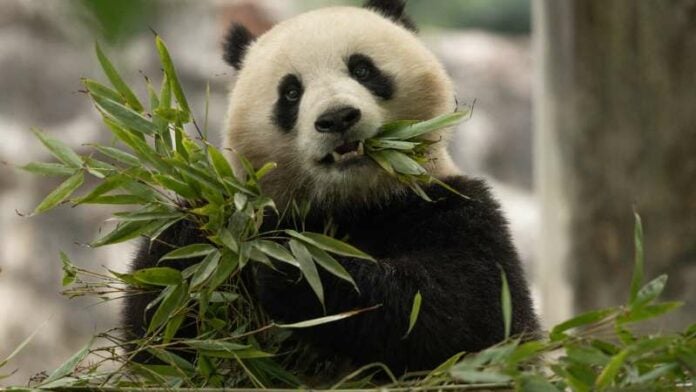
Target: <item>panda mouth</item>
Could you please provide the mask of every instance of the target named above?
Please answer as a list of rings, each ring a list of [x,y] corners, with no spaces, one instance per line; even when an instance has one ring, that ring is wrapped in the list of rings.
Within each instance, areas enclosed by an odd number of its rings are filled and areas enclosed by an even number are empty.
[[[324,164],[328,164],[341,163],[351,161],[358,158],[364,157],[364,145],[362,141],[355,141],[351,142],[348,142],[338,146],[330,153],[320,160],[320,163]]]

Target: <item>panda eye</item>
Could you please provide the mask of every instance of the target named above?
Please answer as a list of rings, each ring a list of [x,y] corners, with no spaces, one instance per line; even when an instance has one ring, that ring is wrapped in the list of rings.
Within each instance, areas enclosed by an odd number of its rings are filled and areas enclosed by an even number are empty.
[[[289,102],[296,102],[300,97],[301,93],[299,89],[295,87],[293,87],[289,89],[284,93],[284,98]]]
[[[358,80],[363,81],[368,79],[372,75],[372,71],[368,65],[364,63],[359,63],[361,64],[357,64],[351,71],[351,74]]]

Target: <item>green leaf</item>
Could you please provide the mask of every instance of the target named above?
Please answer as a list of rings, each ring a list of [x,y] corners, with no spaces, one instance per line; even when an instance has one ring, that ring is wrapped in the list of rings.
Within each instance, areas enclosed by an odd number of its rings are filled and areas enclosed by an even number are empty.
[[[178,259],[183,259],[206,256],[217,250],[215,247],[209,244],[199,243],[201,244],[194,244],[178,248],[164,255],[159,261]]]
[[[143,221],[132,221],[130,222],[126,222],[119,225],[112,231],[91,243],[91,246],[98,247],[123,242],[130,240],[146,233],[154,226],[153,222]]]
[[[195,290],[200,288],[215,272],[219,264],[221,257],[221,253],[216,249],[215,251],[209,254],[199,263],[199,267],[194,274],[191,280],[191,290]]]
[[[185,216],[183,213],[175,211],[155,211],[149,212],[136,212],[120,213],[116,213],[116,220],[127,222],[128,221],[156,221],[176,219],[181,219]]]
[[[391,175],[396,175],[395,169],[393,167],[390,162],[386,157],[383,151],[367,151],[367,155],[371,158],[381,167]]]
[[[166,322],[174,317],[178,309],[186,303],[187,289],[179,278],[179,282],[174,285],[171,285],[165,288],[163,292],[163,297],[160,304],[150,320],[147,332],[149,334],[154,331]],[[135,276],[140,271],[136,271],[133,276]],[[152,284],[153,283],[145,282],[144,283]]]
[[[180,285],[182,278],[181,272],[175,269],[167,267],[155,267],[151,268],[141,269],[133,272],[133,277],[139,281],[150,285],[161,286]]]
[[[239,264],[239,257],[236,253],[232,253],[227,251],[223,251],[217,270],[214,273],[212,277],[208,286],[208,290],[214,290],[227,281],[232,274],[236,271]],[[214,292],[213,295],[214,298]]]
[[[61,164],[53,163],[33,162],[21,167],[21,169],[35,174],[46,176],[71,176],[75,174],[78,169]]]
[[[481,371],[473,369],[464,369],[455,367],[450,371],[450,375],[454,378],[461,381],[469,383],[506,383],[511,381],[510,377],[501,373],[493,371]]]
[[[631,308],[637,308],[649,303],[656,299],[662,292],[666,284],[668,276],[664,274],[656,278],[647,284],[638,291],[634,299],[631,303]]]
[[[55,157],[68,166],[76,168],[82,168],[82,161],[79,155],[78,155],[69,147],[64,143],[56,139],[50,137],[43,132],[37,129],[33,129],[34,134],[39,138],[42,143]]]
[[[587,312],[570,319],[556,326],[551,330],[550,335],[551,340],[554,341],[560,340],[566,337],[565,331],[582,326],[586,326],[605,319],[617,313],[615,309],[601,309]]]
[[[409,157],[405,154],[394,150],[382,150],[382,155],[394,169],[398,173],[416,176],[427,174],[427,172],[420,164]]]
[[[48,195],[44,198],[42,202],[37,206],[32,214],[39,214],[47,211],[55,207],[60,204],[73,194],[84,182],[84,173],[80,171],[69,178],[62,183]]]
[[[512,318],[512,304],[510,291],[507,278],[504,270],[502,266],[498,264],[501,274],[501,280],[502,284],[501,291],[501,307],[503,314],[505,337],[506,340],[510,337]]]
[[[116,205],[142,205],[150,201],[139,196],[134,195],[122,194],[118,195],[109,195],[101,196],[97,197],[92,200],[86,202],[82,201],[83,204],[93,204]]]
[[[62,264],[63,275],[62,282],[62,286],[67,286],[71,284],[75,281],[77,274],[77,269],[76,267],[65,253],[61,251],[60,253],[60,257]]]
[[[638,292],[643,284],[644,274],[644,262],[643,239],[643,229],[640,215],[636,212],[634,212],[635,221],[634,230],[634,251],[635,255],[633,275],[631,283],[629,302],[631,305],[635,302]]]
[[[182,343],[191,347],[198,350],[215,351],[229,351],[229,352],[245,350],[252,348],[252,346],[244,344],[233,343],[221,340],[186,340],[182,342]]]
[[[599,375],[596,381],[595,386],[600,390],[611,385],[619,372],[625,361],[629,353],[629,352],[626,348],[611,358],[609,362]]]
[[[76,204],[81,204],[88,203],[105,194],[113,190],[121,187],[129,182],[135,182],[132,178],[126,175],[117,174],[106,177],[106,179],[94,188],[91,192],[75,201]]]
[[[408,151],[412,150],[417,147],[419,143],[403,141],[395,140],[382,139],[376,138],[378,139],[369,139],[369,147],[373,149],[385,149],[404,150]]]
[[[684,304],[681,302],[666,302],[662,303],[645,305],[633,308],[631,308],[627,314],[621,315],[618,319],[619,324],[629,323],[633,323],[649,319],[658,317],[677,309]]]
[[[257,240],[253,242],[253,246],[260,251],[273,258],[292,265],[298,267],[299,267],[299,263],[297,261],[289,251],[284,247],[276,242],[264,240]]]
[[[93,342],[91,339],[91,341],[64,363],[59,367],[47,378],[42,382],[42,385],[46,385],[62,378],[70,375],[74,372],[77,367],[85,358],[89,354],[91,346]]]
[[[156,38],[156,45],[163,68],[166,75],[171,84],[171,87],[175,97],[180,106],[185,112],[190,113],[191,111],[182,89],[168,50],[163,40],[158,35]]]
[[[324,304],[324,293],[323,288],[318,271],[310,253],[306,246],[302,243],[294,239],[290,239],[289,244],[292,252],[299,265],[300,270],[319,300],[323,308]]]
[[[307,232],[299,233],[292,230],[286,230],[286,233],[293,237],[324,250],[336,254],[344,256],[353,257],[366,260],[375,261],[372,257],[352,246],[344,242],[322,234]]]
[[[417,321],[420,311],[421,306],[422,298],[420,291],[415,294],[413,301],[412,307],[409,318],[409,325],[408,329],[406,333],[402,339],[404,339],[409,336],[415,325]]]
[[[356,310],[345,312],[339,314],[327,316],[290,324],[274,324],[278,327],[284,329],[301,329],[313,327],[338,321],[355,316],[355,315],[374,310],[379,308],[380,305],[368,308]]]
[[[326,270],[333,275],[341,279],[350,283],[359,294],[358,287],[351,275],[341,264],[325,251],[313,245],[306,244],[307,249],[309,250],[316,263],[323,267]]]
[[[561,390],[557,388],[546,379],[540,375],[532,374],[525,374],[517,379],[517,390],[521,392],[560,392]]]
[[[222,178],[230,177],[234,177],[233,171],[227,160],[219,150],[212,146],[208,145],[208,148],[207,148],[209,160],[218,176]]]
[[[111,147],[105,146],[97,145],[93,147],[95,147],[98,151],[107,156],[130,166],[140,166],[141,164],[140,160],[136,157],[119,149]]]
[[[255,176],[257,180],[259,180],[266,176],[268,173],[277,168],[277,163],[273,162],[266,162],[261,168],[256,171]]]
[[[127,128],[147,135],[152,135],[157,133],[157,127],[148,119],[136,111],[117,102],[108,99],[104,97],[92,94],[91,96],[97,105],[102,109],[102,113]]]
[[[110,61],[97,43],[95,46],[97,56],[100,63],[105,74],[111,83],[126,101],[131,108],[136,111],[141,112],[143,111],[143,107],[135,95],[125,82],[122,79]]]
[[[26,347],[31,341],[38,332],[45,326],[48,321],[48,319],[39,326],[25,339],[4,359],[0,361],[0,368],[4,367],[8,363]]]
[[[392,128],[382,128],[382,132],[378,134],[378,137],[386,139],[394,139],[407,140],[438,130],[454,126],[461,122],[463,118],[470,113],[467,111],[462,111],[436,117],[432,119],[405,126],[401,126]]]
[[[189,185],[170,176],[156,174],[152,176],[159,184],[168,189],[174,192],[187,199],[194,199],[198,198],[198,195],[194,189]]]
[[[82,79],[82,82],[90,93],[97,95],[102,96],[106,98],[123,104],[126,103],[125,99],[116,91],[96,81],[84,78],[86,79]]]

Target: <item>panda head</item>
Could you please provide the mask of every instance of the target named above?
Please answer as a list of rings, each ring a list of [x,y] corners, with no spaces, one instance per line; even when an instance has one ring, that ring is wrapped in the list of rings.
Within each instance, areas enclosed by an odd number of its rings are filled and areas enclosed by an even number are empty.
[[[399,0],[369,0],[364,8],[348,7],[325,8],[302,14],[279,24],[258,38],[253,37],[242,25],[232,25],[225,40],[225,60],[239,71],[231,92],[227,122],[223,137],[228,155],[239,174],[238,154],[248,158],[256,168],[267,162],[275,162],[279,166],[262,181],[263,190],[281,204],[300,197],[328,207],[380,202],[404,191],[403,187],[363,153],[363,141],[375,135],[382,124],[397,120],[423,120],[454,111],[456,107],[452,85],[442,66],[415,36],[415,27],[404,14],[404,2]],[[434,176],[452,175],[454,168],[446,149],[445,134],[431,135],[441,142],[432,145],[431,162],[427,168]]]

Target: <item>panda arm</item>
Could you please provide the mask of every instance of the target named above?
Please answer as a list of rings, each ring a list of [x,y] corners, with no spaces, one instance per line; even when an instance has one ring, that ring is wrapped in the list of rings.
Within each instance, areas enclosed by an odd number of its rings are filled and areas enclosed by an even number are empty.
[[[313,341],[363,362],[381,361],[393,368],[414,370],[430,368],[457,352],[479,350],[502,340],[504,332],[500,302],[501,276],[499,265],[505,269],[513,299],[513,333],[532,332],[538,328],[521,267],[509,236],[506,223],[482,181],[459,178],[450,179],[449,184],[471,198],[464,200],[435,188],[427,191],[432,196],[441,196],[446,201],[432,204],[410,199],[408,212],[389,217],[393,222],[387,236],[380,240],[386,249],[370,249],[376,254],[382,254],[377,263],[347,258],[339,260],[351,274],[360,290],[356,292],[350,285],[326,273],[322,277],[325,290],[326,314],[332,314],[379,305],[380,308],[337,322],[300,332]],[[260,299],[269,314],[277,319],[290,322],[323,316],[323,311],[305,281],[271,272],[259,274]],[[423,300],[418,320],[412,332],[404,339],[415,293],[420,291]]]

